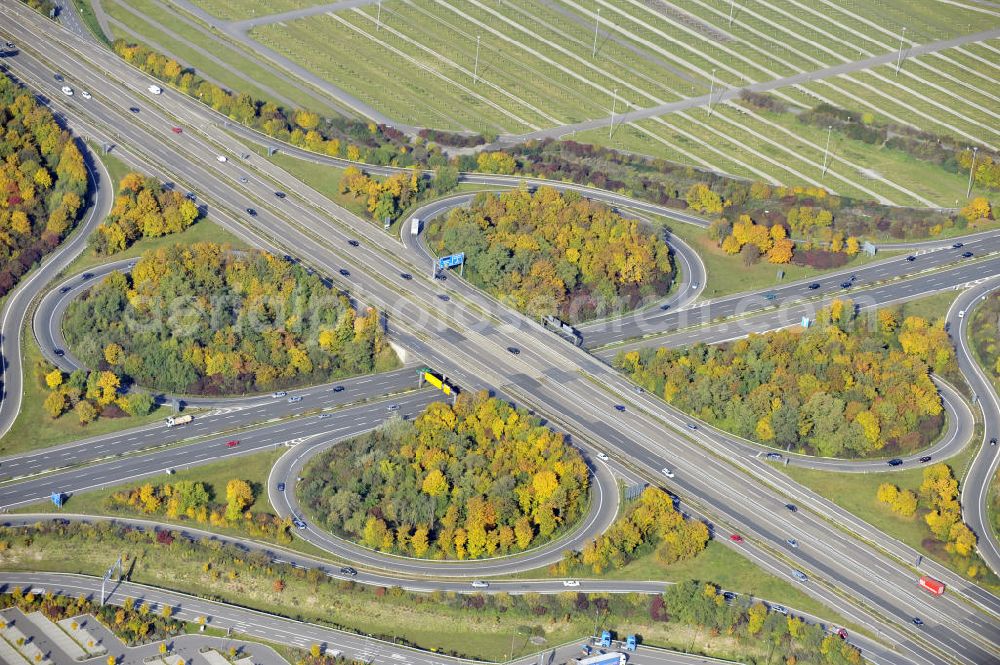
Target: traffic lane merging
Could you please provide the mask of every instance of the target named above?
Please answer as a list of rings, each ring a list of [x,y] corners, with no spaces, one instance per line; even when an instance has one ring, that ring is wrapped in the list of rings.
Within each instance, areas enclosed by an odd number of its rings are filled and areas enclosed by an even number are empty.
[[[618,449],[624,451],[628,459],[644,464],[649,468],[658,469],[664,466],[683,469],[675,476],[681,480],[672,479],[666,482],[681,486],[685,493],[702,501],[702,505],[712,505],[718,510],[726,510],[730,523],[738,525],[751,525],[773,543],[783,543],[788,536],[773,533],[758,521],[761,515],[768,515],[772,523],[786,523],[791,531],[791,525],[783,505],[779,506],[761,496],[740,495],[732,502],[726,494],[735,491],[729,487],[716,487],[711,495],[689,480],[704,474],[703,467],[691,464],[682,456],[669,461],[631,442],[637,438],[627,433],[632,429],[626,422],[616,423],[614,428],[603,420],[588,421],[588,427],[607,440],[615,441]],[[872,606],[886,605],[893,615],[904,619],[905,625],[914,616],[912,602],[924,603],[928,600],[916,595],[910,598],[894,596],[893,600],[903,604],[901,608],[877,595],[866,586],[867,580],[854,578],[859,572],[835,553],[823,552],[832,558],[831,564],[840,567],[839,572],[825,564],[816,569],[836,580],[837,574],[850,580],[847,586],[864,598]],[[784,557],[797,558],[803,561],[806,571],[814,564],[814,557],[798,551],[790,552],[782,551]],[[557,404],[550,404],[547,409],[553,413],[566,413]],[[876,558],[868,563],[877,567],[881,562]],[[814,536],[815,542],[823,542],[821,533]],[[757,513],[753,514],[747,512],[749,507],[756,507]],[[859,552],[866,559],[872,559],[864,552]],[[890,569],[884,573],[891,576],[894,572]],[[753,489],[754,494],[760,494],[758,487]],[[799,521],[803,515],[795,515]],[[927,617],[931,612],[924,612]]]
[[[58,472],[23,481],[8,483],[0,486],[0,507],[11,508],[47,499],[54,493],[70,494],[94,488],[120,484],[146,476],[162,474],[168,469],[191,466],[227,457],[233,457],[263,450],[308,437],[321,436],[352,436],[379,426],[393,411],[387,411],[388,400],[351,408],[336,414],[330,419],[302,418],[259,428],[239,434],[239,444],[231,447],[225,444],[232,437],[222,436],[197,443],[158,450],[149,454],[126,457],[71,470]],[[429,390],[397,399],[401,412],[410,412],[422,408],[439,397],[434,391]]]
[[[287,395],[302,397],[302,401],[289,403],[285,396],[275,398],[260,396],[251,405],[245,402],[221,409],[220,413],[196,414],[191,422],[183,425],[168,427],[162,421],[149,426],[102,437],[13,456],[0,460],[0,482],[46,471],[126,453],[136,452],[146,447],[159,446],[208,435],[221,431],[234,430],[273,418],[286,418],[309,411],[343,406],[362,399],[370,400],[416,387],[415,372],[410,367],[385,373],[349,378],[337,383],[291,391]],[[333,391],[338,386],[344,386],[342,391]]]
[[[634,343],[616,347],[612,352],[671,339],[675,344],[699,342],[714,343],[752,332],[766,331],[753,325],[761,321],[779,319],[783,326],[797,325],[803,316],[814,318],[818,309],[836,298],[853,300],[862,309],[881,306],[892,301],[923,296],[935,291],[944,290],[1000,273],[1000,258],[993,257],[965,265],[960,265],[924,275],[903,276],[890,282],[857,290],[831,289],[827,291],[806,289],[789,294],[791,300],[776,292],[776,299],[766,300],[761,292],[740,294],[736,299],[738,307],[732,308],[732,300],[696,303],[681,311],[655,313],[641,318],[629,317],[607,327],[604,332],[584,336],[584,343],[600,356],[608,352],[598,347],[629,340],[653,333],[661,333],[646,339],[637,339]],[[712,324],[717,318],[746,317]],[[695,326],[700,328],[693,330],[683,330]],[[803,296],[810,296],[810,300],[803,300]]]
[[[534,569],[561,560],[565,549],[579,550],[597,534],[604,533],[617,517],[619,505],[619,493],[616,479],[609,466],[591,464],[591,504],[586,515],[572,531],[555,540],[518,554],[466,562],[456,561],[430,561],[390,555],[365,548],[340,538],[325,530],[313,528],[311,521],[304,516],[294,490],[303,468],[314,457],[337,443],[333,441],[318,441],[294,448],[280,458],[273,467],[268,479],[269,500],[281,516],[293,516],[304,520],[307,525],[296,532],[305,540],[326,551],[372,567],[404,574],[419,575],[478,576],[516,573]],[[279,482],[285,486],[283,491],[278,489]]]
[[[989,380],[969,347],[967,331],[977,305],[1000,286],[1000,280],[994,279],[966,292],[954,302],[947,315],[956,347],[959,366],[972,387],[986,424],[980,451],[975,457],[963,483],[961,498],[964,518],[978,535],[977,549],[993,571],[1000,572],[1000,548],[993,532],[987,509],[989,487],[1000,463],[1000,446],[995,446],[990,442],[1000,435],[1000,400],[993,385]]]
[[[44,295],[32,320],[32,327],[35,338],[45,359],[65,372],[69,373],[83,366],[67,348],[62,332],[61,322],[64,313],[70,302],[84,291],[89,289],[103,277],[116,270],[126,270],[135,259],[126,259],[97,267],[77,275],[54,286]],[[56,354],[56,349],[63,350],[63,355]]]
[[[669,331],[610,348],[598,348],[593,351],[597,357],[609,360],[622,351],[634,350],[649,346],[685,346],[700,342],[711,344],[732,340],[754,333],[762,333],[781,328],[800,325],[802,317],[814,318],[817,310],[828,304],[835,298],[827,296],[812,302],[785,305],[779,302],[762,311],[747,310],[745,317],[707,325],[684,322],[693,328],[673,332]],[[845,295],[862,311],[880,307],[899,301],[922,297],[936,291],[959,288],[963,285],[1000,273],[1000,257],[995,257],[970,265],[960,266],[929,275],[904,279]],[[622,331],[604,343],[626,340],[632,332]]]

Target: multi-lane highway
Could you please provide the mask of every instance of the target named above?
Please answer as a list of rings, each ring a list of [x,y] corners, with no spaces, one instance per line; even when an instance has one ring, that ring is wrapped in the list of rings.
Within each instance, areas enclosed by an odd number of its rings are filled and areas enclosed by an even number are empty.
[[[960,294],[949,310],[947,319],[955,346],[959,367],[969,383],[976,397],[975,403],[982,412],[984,427],[981,443],[982,447],[963,480],[960,500],[962,507],[963,519],[978,536],[977,550],[993,571],[1000,571],[1000,548],[988,514],[991,483],[1000,464],[1000,445],[996,444],[1000,436],[1000,399],[992,382],[977,360],[969,340],[969,326],[977,305],[990,294],[1000,288],[1000,278],[994,277]]]
[[[120,604],[127,597],[149,604],[154,612],[167,605],[175,609],[175,618],[195,623],[199,617],[206,617],[212,627],[226,629],[273,643],[280,643],[307,650],[314,644],[324,645],[328,654],[339,649],[347,660],[358,662],[392,662],[398,665],[467,665],[473,661],[407,647],[376,639],[307,622],[298,621],[147,585],[124,581],[115,586],[109,603]],[[43,589],[49,592],[74,597],[81,595],[98,597],[101,590],[101,579],[97,577],[54,573],[4,573],[2,581],[10,585]],[[645,665],[716,665],[722,662],[716,659],[644,646],[637,654]],[[548,648],[544,654],[546,663],[568,663],[580,653],[580,641]],[[508,661],[509,665],[534,665],[539,662],[538,656],[531,655]]]
[[[667,484],[692,500],[718,524],[726,522],[750,534],[760,544],[751,555],[764,569],[785,575],[793,565],[810,575],[803,589],[858,622],[878,629],[896,645],[896,662],[983,662],[995,653],[998,642],[997,627],[977,606],[997,613],[996,598],[975,594],[960,579],[952,586],[974,605],[969,606],[948,597],[931,600],[913,586],[914,571],[892,554],[893,544],[878,536],[862,543],[827,521],[826,516],[810,508],[791,514],[783,508],[787,498],[803,491],[786,480],[763,486],[753,476],[767,477],[773,470],[762,464],[746,460],[715,439],[713,433],[689,428],[659,400],[636,394],[626,380],[580,351],[455,279],[443,286],[425,278],[403,283],[393,277],[418,262],[404,248],[366,244],[357,253],[347,249],[346,240],[370,232],[371,227],[261,160],[250,160],[256,178],[249,193],[235,194],[231,167],[216,169],[213,154],[240,155],[240,144],[220,128],[205,124],[204,110],[192,102],[169,94],[162,100],[145,100],[143,112],[132,118],[123,109],[144,88],[144,78],[111,56],[75,45],[72,37],[60,34],[42,64],[38,54],[17,58],[15,66],[25,77],[42,86],[53,65],[87,82],[95,93],[94,103],[77,107],[58,100],[68,117],[84,126],[110,127],[179,182],[192,185],[213,204],[237,220],[249,197],[261,213],[252,223],[244,220],[257,233],[332,275],[339,266],[350,267],[352,292],[389,312],[390,330],[400,343],[465,384],[495,386],[554,417],[583,445],[600,446],[652,474],[669,460],[679,477]],[[17,6],[0,10],[21,17],[13,26],[20,43],[42,39],[37,18]],[[791,552],[779,549],[788,530],[804,534],[799,542],[823,543]],[[166,136],[164,129],[182,116],[192,130],[181,139]],[[268,190],[279,184],[290,194],[279,206]],[[627,400],[637,407],[621,414],[610,408],[614,402]],[[148,103],[169,104],[171,117],[165,117]],[[113,79],[126,82],[123,91],[100,72],[114,72]],[[909,621],[915,614],[928,624],[916,629]],[[519,346],[523,353],[512,359],[505,348]]]
[[[141,437],[140,441],[150,435],[143,443],[157,445],[138,454],[123,452],[110,453],[83,466],[67,466],[61,452],[50,452],[58,461],[42,461],[43,468],[32,474],[30,464],[40,458],[35,454],[19,460],[22,479],[0,484],[0,506],[9,508],[26,505],[49,498],[53,493],[73,494],[82,491],[130,482],[142,478],[211,461],[238,458],[243,455],[290,446],[317,438],[346,438],[374,429],[395,413],[405,416],[416,415],[437,397],[430,389],[402,396],[386,398],[321,414],[285,420],[237,432],[220,431],[220,427],[204,426],[203,435],[193,439],[194,433],[179,433],[174,436],[192,439],[181,445],[168,445],[158,429],[130,435]],[[75,455],[87,455],[75,445],[62,449],[68,459]],[[117,447],[129,438],[120,437],[107,445]],[[238,445],[228,445],[230,441],[237,441]],[[231,414],[215,416],[220,419]]]

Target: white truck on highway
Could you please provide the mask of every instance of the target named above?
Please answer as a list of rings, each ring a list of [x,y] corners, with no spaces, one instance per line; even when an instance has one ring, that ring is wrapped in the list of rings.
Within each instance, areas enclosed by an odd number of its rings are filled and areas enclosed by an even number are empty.
[[[175,426],[182,425],[189,423],[193,420],[193,416],[189,414],[185,415],[179,416],[171,416],[166,419],[166,426],[171,427]]]
[[[420,222],[419,218],[414,217],[411,222],[411,236],[418,236],[420,229]]]
[[[159,86],[155,85],[151,85],[147,88],[150,93],[151,93],[155,95],[159,95],[162,93],[162,89]]]

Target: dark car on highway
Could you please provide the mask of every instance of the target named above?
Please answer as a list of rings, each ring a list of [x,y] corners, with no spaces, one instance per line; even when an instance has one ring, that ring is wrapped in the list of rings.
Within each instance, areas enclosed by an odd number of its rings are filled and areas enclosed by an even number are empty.
[[[359,247],[359,241],[353,239],[348,241],[348,244],[352,247]]]
[[[133,106],[129,108],[129,111],[133,113],[139,113],[140,111],[141,110],[137,107]]]
[[[964,258],[969,258],[973,257],[973,252],[969,251],[967,251],[962,254],[963,259]]]
[[[899,466],[903,464],[904,463],[902,459],[898,458],[894,458],[889,460],[888,460],[887,464],[891,466]]]
[[[94,275],[95,274],[87,272],[89,273],[85,273],[81,276],[82,280],[88,280],[94,277]]]
[[[520,350],[516,347],[510,346],[512,347],[507,347],[508,352],[514,355],[518,355],[520,354]]]
[[[916,260],[916,257],[914,255],[910,255],[906,257],[906,261],[911,262],[912,262]]]
[[[952,248],[957,249],[963,247],[963,243],[961,242],[957,242],[952,245]]]
[[[841,289],[848,289],[852,286],[852,282],[848,281],[840,284]]]
[[[400,273],[400,277],[405,280],[410,280],[412,279],[412,275],[408,273]]]
[[[281,191],[275,191],[274,194],[277,198],[282,199],[286,197],[285,193]]]
[[[815,290],[820,288],[822,286],[818,283],[811,283],[808,288],[811,290]]]
[[[350,276],[350,272],[346,269],[343,269],[343,268],[338,271],[341,276],[348,277]]]
[[[344,386],[340,385],[336,386],[331,390],[336,393],[344,391]]]
[[[282,492],[286,491],[285,490],[285,482],[281,482],[277,484],[277,491]]]
[[[924,463],[930,462],[932,458],[932,457],[928,455],[929,456],[923,456],[919,458],[919,462]]]
[[[251,208],[246,208],[246,212],[252,217],[256,217],[257,216],[257,212],[255,209]]]
[[[65,355],[65,351],[59,348],[53,348],[53,353],[57,356],[61,357]]]
[[[786,504],[785,506],[788,511],[792,512],[797,512],[797,507],[793,504]]]
[[[357,570],[349,566],[344,567],[340,568],[340,573],[345,575],[354,576],[358,574]]]

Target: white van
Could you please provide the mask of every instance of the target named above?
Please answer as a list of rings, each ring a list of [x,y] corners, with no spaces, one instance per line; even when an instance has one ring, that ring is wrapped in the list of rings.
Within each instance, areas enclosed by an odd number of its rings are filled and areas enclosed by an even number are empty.
[[[159,86],[155,85],[151,85],[147,88],[150,93],[151,93],[155,95],[159,95],[162,93],[162,89]]]

